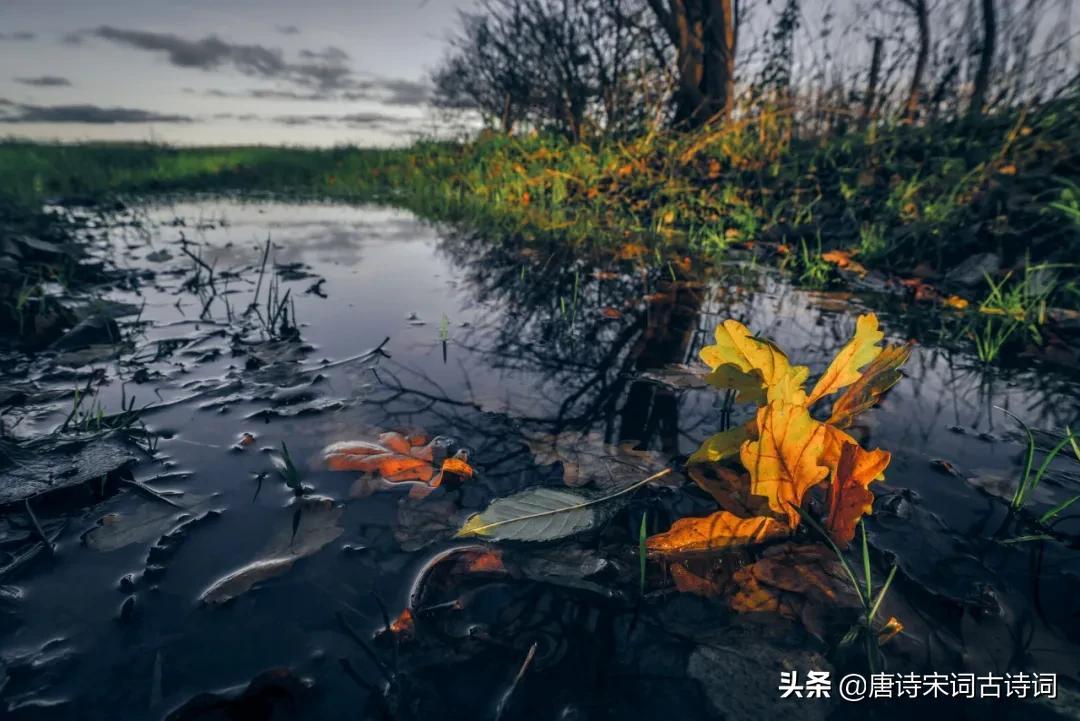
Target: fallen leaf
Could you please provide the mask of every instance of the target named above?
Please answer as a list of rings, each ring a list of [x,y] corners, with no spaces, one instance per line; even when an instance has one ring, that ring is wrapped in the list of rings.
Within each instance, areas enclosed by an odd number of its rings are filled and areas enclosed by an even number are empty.
[[[833,393],[857,381],[862,375],[860,369],[874,360],[882,350],[877,344],[883,340],[885,334],[879,329],[876,315],[870,313],[859,316],[856,322],[856,330],[853,338],[842,348],[816,383],[807,400],[810,404],[825,396]]]
[[[942,304],[947,307],[959,310],[966,309],[969,305],[969,301],[957,295],[950,295],[942,300]]]
[[[526,436],[525,440],[533,455],[536,465],[562,464],[564,483],[568,486],[577,487],[589,484],[605,489],[622,487],[646,475],[652,474],[668,465],[668,458],[659,452],[634,449],[634,441],[626,441],[617,446],[606,443],[602,434],[594,432],[584,433],[570,430],[551,435],[534,433]],[[676,475],[671,482],[679,480]]]
[[[895,617],[890,617],[883,627],[878,633],[877,640],[879,646],[883,645],[905,630],[903,624]]]
[[[828,423],[838,428],[845,428],[851,424],[855,417],[875,404],[881,396],[902,378],[900,368],[907,360],[910,355],[911,347],[907,345],[901,346],[886,346],[865,369],[859,378],[840,395],[833,404],[832,411]]]
[[[788,535],[789,529],[782,523],[768,517],[741,518],[727,511],[721,510],[702,518],[682,518],[677,520],[667,532],[654,535],[647,539],[646,546],[649,551],[662,555],[699,553],[716,551],[734,547],[751,545]]]
[[[785,354],[770,341],[754,337],[746,327],[737,321],[729,319],[718,325],[715,331],[715,344],[701,348],[700,357],[712,370],[708,377],[710,385],[723,389],[736,389],[736,402],[764,403],[773,395],[771,389],[782,388],[788,392],[794,392],[794,396],[785,400],[795,403],[801,403],[805,396],[799,388],[808,376],[809,370],[803,366],[791,366]]]
[[[849,250],[834,249],[821,254],[821,259],[826,262],[833,264],[840,268],[863,275],[867,274],[868,270],[861,264],[852,258],[853,252]]]
[[[721,585],[712,580],[693,573],[682,563],[675,562],[669,565],[669,571],[676,588],[679,592],[692,594],[707,598],[714,598],[720,596],[722,592]]]
[[[112,551],[132,544],[152,541],[192,514],[205,510],[215,496],[186,494],[181,498],[173,499],[181,508],[174,507],[160,501],[145,498],[129,499],[137,504],[132,511],[111,513],[101,519],[98,525],[83,534],[82,539],[86,547],[103,552]]]
[[[881,478],[892,457],[886,450],[865,451],[855,443],[844,440],[835,465],[831,465],[830,458],[825,458],[831,467],[831,476],[828,498],[828,513],[825,528],[839,547],[846,547],[854,538],[856,526],[862,516],[871,512],[874,498],[868,487],[871,482]],[[833,430],[834,435],[843,432]]]
[[[614,308],[609,307],[605,307],[600,309],[600,315],[606,318],[613,319],[617,319],[622,317],[622,313],[618,310]]]
[[[665,470],[602,496],[546,487],[530,488],[510,496],[495,499],[486,509],[469,517],[454,537],[479,537],[493,540],[546,541],[556,540],[593,529],[606,520],[617,510],[620,500],[635,489],[669,474],[670,469]]]
[[[728,429],[712,436],[703,441],[700,447],[688,458],[688,463],[715,463],[737,455],[743,443],[754,438],[755,431],[754,422],[751,421],[745,424]]]
[[[295,561],[312,555],[340,536],[344,530],[338,523],[344,507],[328,498],[309,496],[299,500],[299,505],[289,516],[288,523],[280,526],[256,560],[227,574],[210,585],[200,596],[200,601],[210,605],[220,605],[246,592],[259,583],[282,574],[291,569]]]
[[[642,245],[634,243],[625,243],[619,250],[618,256],[624,260],[631,260],[642,256],[647,253],[647,249]]]
[[[689,465],[686,474],[703,490],[714,498],[721,509],[730,511],[736,515],[745,518],[770,514],[767,499],[754,495],[750,491],[749,474],[717,463]]]
[[[822,546],[786,543],[766,549],[759,560],[736,571],[731,578],[736,588],[728,602],[732,609],[742,613],[763,612],[775,612],[785,617],[799,620],[808,631],[824,641],[830,628],[829,617],[834,615],[843,617],[842,627],[849,628],[852,614],[860,605],[847,577],[832,551]]]
[[[390,625],[390,631],[399,637],[410,638],[414,636],[415,632],[415,621],[412,613],[409,608],[405,608],[401,613]]]
[[[807,490],[823,480],[828,473],[828,468],[821,462],[825,447],[825,429],[823,424],[813,419],[805,407],[776,401],[757,411],[758,439],[744,442],[740,454],[742,464],[750,473],[752,493],[766,497],[773,512],[786,515],[791,529],[798,526],[800,519],[798,509]]]
[[[444,461],[441,467],[441,472],[445,473],[449,472],[464,478],[470,478],[474,476],[474,471],[464,458],[456,456],[449,458]]]
[[[323,457],[328,469],[338,471],[358,471],[377,474],[382,478],[392,483],[411,481],[421,481],[436,487],[441,479],[441,473],[436,473],[435,462],[444,460],[451,443],[446,438],[436,438],[423,445],[424,436],[407,436],[394,432],[385,432],[378,437],[378,442],[360,441],[344,441],[327,446],[323,451]]]

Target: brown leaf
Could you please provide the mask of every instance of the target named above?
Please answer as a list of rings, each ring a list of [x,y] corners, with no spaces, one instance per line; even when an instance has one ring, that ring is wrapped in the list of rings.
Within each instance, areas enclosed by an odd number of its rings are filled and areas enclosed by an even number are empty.
[[[770,511],[765,497],[753,495],[750,491],[750,479],[749,474],[715,463],[688,465],[686,474],[703,490],[714,498],[721,508],[744,518],[769,515]]]
[[[712,599],[721,595],[722,587],[717,582],[693,573],[682,563],[676,562],[669,565],[669,570],[677,590],[684,593],[688,593]]]
[[[788,618],[800,620],[809,632],[824,640],[828,632],[829,617],[835,614],[846,616],[859,606],[858,598],[832,551],[819,545],[802,546],[786,543],[766,549],[758,561],[736,571],[731,577],[736,589],[729,599],[730,607],[739,612],[775,612]]]

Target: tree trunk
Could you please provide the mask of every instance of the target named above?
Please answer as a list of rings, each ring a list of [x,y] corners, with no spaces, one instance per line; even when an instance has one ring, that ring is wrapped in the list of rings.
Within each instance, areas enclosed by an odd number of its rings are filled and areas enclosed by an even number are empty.
[[[915,13],[918,26],[919,38],[919,48],[909,94],[905,106],[905,118],[909,123],[913,122],[920,103],[922,85],[928,61],[930,49],[930,31],[928,13],[927,0],[904,0],[910,9]]]
[[[864,127],[875,120],[878,88],[883,48],[883,37],[872,37],[872,56],[867,88],[864,103],[862,123]]]
[[[734,72],[736,39],[733,0],[647,0],[662,28],[675,47],[678,85],[675,95],[676,110],[675,121],[677,125],[692,128],[701,126],[714,116],[729,118],[734,102]]]
[[[979,61],[974,82],[974,86],[968,113],[970,118],[978,118],[982,113],[990,81],[996,41],[996,20],[994,0],[981,0],[982,14],[983,36],[979,56]]]

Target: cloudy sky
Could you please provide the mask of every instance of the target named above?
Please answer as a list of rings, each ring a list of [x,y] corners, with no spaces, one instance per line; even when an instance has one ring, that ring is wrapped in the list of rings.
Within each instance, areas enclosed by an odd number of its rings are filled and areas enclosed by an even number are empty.
[[[443,55],[459,9],[471,8],[473,0],[0,0],[0,136],[71,140],[100,139],[152,139],[180,144],[392,144],[440,129],[442,120],[426,106],[429,73]]]

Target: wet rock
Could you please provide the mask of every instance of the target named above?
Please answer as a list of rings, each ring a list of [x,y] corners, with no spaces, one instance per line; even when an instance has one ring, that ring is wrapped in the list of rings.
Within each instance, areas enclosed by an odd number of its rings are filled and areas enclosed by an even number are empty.
[[[699,682],[709,700],[721,717],[729,721],[812,721],[826,718],[832,707],[832,699],[779,698],[778,688],[781,672],[795,671],[802,682],[810,671],[832,672],[831,666],[821,655],[811,650],[783,648],[759,641],[743,643],[701,645],[690,654],[686,673]]]
[[[119,326],[113,317],[101,315],[93,315],[81,321],[54,342],[51,346],[52,350],[68,351],[81,349],[94,345],[111,345],[117,343],[121,337]]]
[[[952,284],[969,288],[977,287],[985,282],[985,275],[991,275],[999,271],[1001,267],[1000,257],[993,253],[981,253],[970,256],[947,273],[945,277],[946,281]]]

